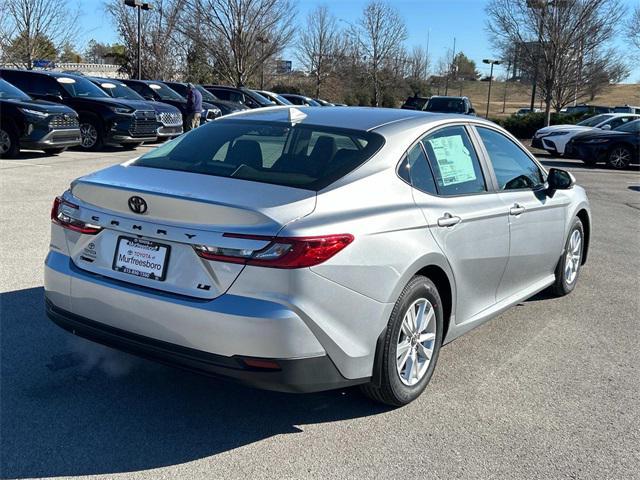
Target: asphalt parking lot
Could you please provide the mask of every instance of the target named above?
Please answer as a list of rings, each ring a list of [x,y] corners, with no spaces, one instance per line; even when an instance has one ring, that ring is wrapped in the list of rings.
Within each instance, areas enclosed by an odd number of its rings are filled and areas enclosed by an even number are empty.
[[[49,210],[54,196],[64,191],[75,177],[132,157],[132,152],[113,151],[106,153],[67,152],[54,158],[30,152],[15,160],[0,160],[0,348],[0,475],[4,478],[101,476],[105,478],[483,478],[621,479],[640,478],[640,174],[637,168],[623,172],[584,168],[579,162],[542,158],[547,165],[568,168],[587,189],[593,208],[593,234],[589,260],[574,293],[558,300],[541,293],[443,348],[431,385],[419,400],[399,410],[373,405],[353,389],[309,395],[288,395],[253,390],[176,370],[90,344],[59,329],[46,318],[43,309],[42,267],[49,240]]]

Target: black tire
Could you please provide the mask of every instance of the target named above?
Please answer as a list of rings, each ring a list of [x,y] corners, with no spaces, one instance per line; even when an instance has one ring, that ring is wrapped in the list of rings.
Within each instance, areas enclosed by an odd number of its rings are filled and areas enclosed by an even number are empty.
[[[584,254],[584,249],[585,241],[583,224],[579,218],[575,218],[565,243],[565,247],[557,265],[555,273],[556,279],[550,290],[557,296],[564,296],[572,292],[577,284]],[[572,238],[577,230],[580,239],[579,254],[579,258],[575,259],[575,251],[572,251]],[[567,265],[570,260],[569,255],[572,252],[576,267],[575,276],[571,279],[567,269]]]
[[[84,115],[80,117],[81,143],[80,148],[89,151],[96,151],[102,149],[104,140],[103,135],[102,125],[98,118],[92,115]],[[90,142],[89,136],[94,137]],[[88,129],[94,129],[92,130],[86,130]]]
[[[609,151],[607,159],[607,165],[612,168],[621,170],[629,167],[633,154],[632,150],[628,147],[624,145],[616,145]]]
[[[56,148],[51,148],[43,149],[44,152],[49,155],[56,155],[61,153],[65,151],[66,149],[66,147],[60,147]]]
[[[408,404],[414,400],[423,392],[430,380],[436,365],[439,351],[442,342],[443,326],[443,316],[442,303],[437,289],[431,280],[422,276],[415,276],[404,288],[395,305],[388,324],[383,343],[380,347],[382,351],[376,356],[382,364],[374,366],[380,370],[380,387],[372,382],[361,387],[362,392],[374,401],[393,406],[400,406]],[[435,325],[435,337],[430,361],[422,377],[413,385],[406,385],[401,378],[397,366],[397,348],[403,321],[408,308],[421,299],[427,299],[433,308]]]
[[[131,143],[123,144],[122,147],[126,150],[133,150],[137,148],[143,144],[143,142],[137,142],[135,143]]]
[[[11,123],[3,123],[0,127],[0,142],[3,142],[0,146],[0,158],[13,158],[17,156],[20,150],[19,139],[17,131]]]

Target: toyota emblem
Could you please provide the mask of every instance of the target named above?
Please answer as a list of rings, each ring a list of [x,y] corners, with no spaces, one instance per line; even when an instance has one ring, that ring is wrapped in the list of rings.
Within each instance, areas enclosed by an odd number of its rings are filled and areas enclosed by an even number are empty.
[[[128,203],[129,209],[135,213],[143,214],[147,211],[148,207],[146,201],[142,198],[138,196],[133,196],[129,198]]]

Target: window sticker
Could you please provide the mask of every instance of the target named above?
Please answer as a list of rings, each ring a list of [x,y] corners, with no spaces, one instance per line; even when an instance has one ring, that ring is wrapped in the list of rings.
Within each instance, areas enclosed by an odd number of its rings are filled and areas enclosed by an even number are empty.
[[[428,140],[434,152],[441,175],[443,186],[447,186],[476,180],[476,175],[471,154],[464,144],[463,139],[460,135],[455,135],[451,136],[432,138]]]

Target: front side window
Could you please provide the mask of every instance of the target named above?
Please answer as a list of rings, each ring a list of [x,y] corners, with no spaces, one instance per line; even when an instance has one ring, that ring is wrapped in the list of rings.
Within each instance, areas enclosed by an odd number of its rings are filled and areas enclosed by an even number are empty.
[[[544,180],[540,169],[534,161],[518,146],[511,140],[502,134],[494,130],[482,127],[476,127],[486,149],[493,167],[498,182],[499,190],[530,189],[534,189],[544,184]]]
[[[636,121],[629,122],[623,125],[616,128],[615,130],[620,132],[631,133],[640,133],[640,120],[634,120]]]
[[[383,136],[370,132],[274,122],[254,122],[229,119],[209,123],[140,157],[131,165],[181,171],[248,180],[314,190],[320,190],[352,171],[373,156],[384,143]]]
[[[461,126],[453,126],[444,128],[426,136],[422,141],[425,150],[432,170],[435,177],[438,193],[445,196],[470,194],[486,192],[486,185],[478,157],[465,128]]]
[[[0,78],[0,99],[8,99],[23,100],[27,101],[30,100],[30,97],[20,90],[4,80]]]
[[[620,117],[615,117],[605,124],[609,125],[611,129],[615,129],[631,121],[635,120],[635,118],[630,116],[618,116]]]

